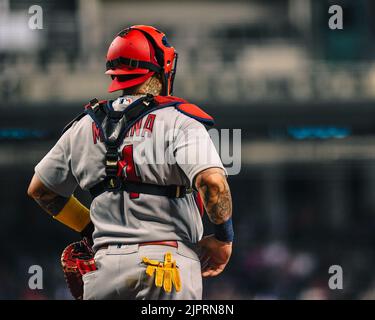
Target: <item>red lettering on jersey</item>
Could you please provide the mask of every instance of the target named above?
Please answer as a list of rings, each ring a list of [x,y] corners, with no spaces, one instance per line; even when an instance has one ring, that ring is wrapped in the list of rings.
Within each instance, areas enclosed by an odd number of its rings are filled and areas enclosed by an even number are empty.
[[[140,131],[142,124],[142,119],[139,120],[135,123],[133,127],[135,127],[135,135],[138,136],[140,135]]]
[[[144,136],[146,132],[152,133],[154,123],[156,116],[155,114],[149,114],[146,119],[143,130],[143,134]]]
[[[135,129],[134,124],[128,132],[130,134],[128,136],[132,137],[133,135],[134,137],[134,131]]]
[[[102,141],[102,137],[100,129],[99,129],[95,123],[96,122],[92,122],[92,126],[93,140],[94,144],[98,144],[97,143],[98,138],[101,142]]]
[[[131,128],[127,133],[125,137],[129,137],[127,136],[133,137],[135,133],[137,137],[138,136],[140,135],[140,130],[142,126],[142,119],[141,119],[137,121]]]
[[[118,176],[122,176],[124,180],[127,180],[135,182],[141,182],[141,178],[137,175],[136,168],[133,157],[133,145],[128,145],[123,148],[122,153],[122,158],[118,163]],[[131,199],[134,199],[139,197],[139,193],[130,192],[129,195]]]

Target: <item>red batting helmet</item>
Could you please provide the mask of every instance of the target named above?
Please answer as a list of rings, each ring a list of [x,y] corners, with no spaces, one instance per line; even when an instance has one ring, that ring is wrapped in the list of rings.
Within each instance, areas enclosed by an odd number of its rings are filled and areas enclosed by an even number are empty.
[[[111,92],[128,88],[142,83],[156,73],[160,73],[163,83],[163,90],[162,95],[172,95],[174,78],[176,70],[177,60],[177,54],[172,46],[170,46],[164,33],[151,26],[141,25],[136,25],[121,31],[113,41],[110,46],[107,54],[106,73],[112,77],[112,82],[108,90]]]

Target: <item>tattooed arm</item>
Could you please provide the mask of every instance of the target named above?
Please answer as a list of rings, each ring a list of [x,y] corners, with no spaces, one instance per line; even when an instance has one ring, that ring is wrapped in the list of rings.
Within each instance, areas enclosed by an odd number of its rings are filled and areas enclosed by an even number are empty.
[[[34,175],[27,191],[28,195],[36,201],[42,209],[43,209],[48,213],[53,216],[57,215],[64,207],[69,200],[69,198],[63,197],[55,193],[47,188],[36,175]]]
[[[57,194],[46,187],[38,177],[34,175],[28,189],[28,195],[34,199],[39,205],[42,208],[55,219],[76,231],[81,233],[81,235],[91,238],[93,228],[93,224],[91,223],[89,210],[73,196],[67,198]]]
[[[232,215],[232,202],[230,190],[224,173],[222,169],[218,168],[210,168],[203,171],[197,175],[195,182],[196,187],[198,190],[203,200],[205,208],[212,223],[216,224],[220,224],[228,220]]]
[[[223,170],[219,168],[209,168],[198,174],[195,180],[195,185],[201,196],[206,210],[210,220],[214,225],[221,226],[227,223],[231,224],[232,208],[232,203],[230,190]],[[202,277],[211,277],[216,276],[222,272],[229,261],[232,250],[232,241],[219,241],[215,235],[205,236],[199,243],[199,246],[201,250],[200,256],[202,267]]]

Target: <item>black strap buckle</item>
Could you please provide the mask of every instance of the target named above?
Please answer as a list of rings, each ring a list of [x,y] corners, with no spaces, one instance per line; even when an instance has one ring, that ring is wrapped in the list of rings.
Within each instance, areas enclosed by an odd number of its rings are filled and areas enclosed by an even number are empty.
[[[91,107],[93,107],[100,102],[98,100],[97,98],[93,98],[89,103]]]
[[[175,185],[171,188],[171,192],[169,193],[169,197],[172,198],[182,198],[186,196],[186,194],[193,192],[191,188],[186,188],[185,186],[179,185]]]
[[[118,166],[118,157],[119,159],[117,148],[115,147],[108,147],[107,145],[107,151],[105,155],[105,170],[106,174],[109,178],[113,178],[117,176]]]
[[[135,69],[139,67],[139,60],[129,59],[129,61],[128,66]]]
[[[106,167],[107,165],[111,166],[113,165],[112,162],[115,162],[116,167],[117,166],[117,162],[119,157],[117,149],[111,150],[111,149],[107,151],[105,155],[106,163]],[[112,163],[109,163],[110,162]]]
[[[150,104],[150,103],[154,102],[154,96],[152,94],[148,93],[147,93],[145,98],[144,99],[142,103],[146,106],[148,107]]]
[[[107,151],[105,157],[105,170],[107,177],[105,181],[105,190],[114,192],[116,191],[120,191],[122,186],[122,183],[120,178],[117,174],[118,170],[118,154],[117,147],[113,146],[110,146],[106,145],[107,149]]]
[[[95,98],[91,100],[90,100],[89,104],[90,106],[94,111],[97,110],[97,109],[99,106],[100,105],[98,100],[99,99]]]
[[[116,191],[120,191],[122,188],[122,182],[118,176],[114,176],[116,177],[108,177],[107,181],[106,186],[107,191],[112,191],[110,192]]]

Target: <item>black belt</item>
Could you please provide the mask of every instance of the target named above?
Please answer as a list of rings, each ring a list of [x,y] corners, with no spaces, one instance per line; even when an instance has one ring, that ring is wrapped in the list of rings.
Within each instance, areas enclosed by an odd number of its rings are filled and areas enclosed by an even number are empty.
[[[165,196],[169,198],[183,198],[187,194],[192,192],[192,188],[186,188],[185,186],[171,185],[166,186],[153,184],[141,183],[126,181],[127,182],[121,181],[118,187],[112,187],[108,178],[88,189],[93,199],[106,191],[116,192],[117,191],[125,191],[129,193],[138,193],[154,195],[161,196]]]

